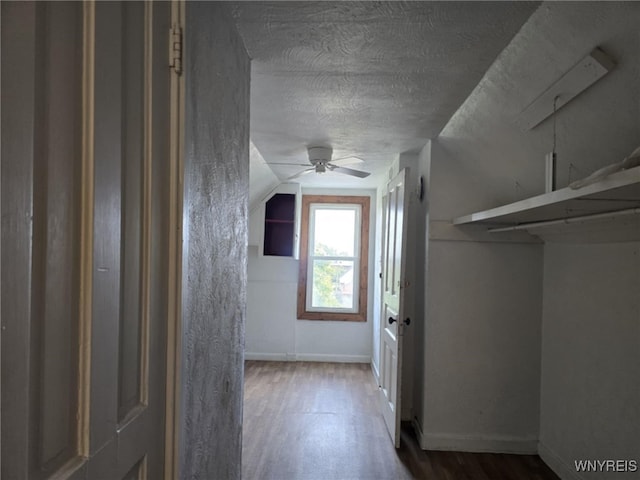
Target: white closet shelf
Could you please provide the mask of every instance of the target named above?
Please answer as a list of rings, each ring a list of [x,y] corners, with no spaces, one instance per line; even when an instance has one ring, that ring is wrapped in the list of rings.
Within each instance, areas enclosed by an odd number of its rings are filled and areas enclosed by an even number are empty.
[[[501,225],[514,225],[537,222],[543,222],[608,212],[613,212],[640,207],[640,166],[614,173],[597,182],[575,190],[568,187],[502,206],[455,218],[452,223],[456,225],[480,223],[496,226]]]

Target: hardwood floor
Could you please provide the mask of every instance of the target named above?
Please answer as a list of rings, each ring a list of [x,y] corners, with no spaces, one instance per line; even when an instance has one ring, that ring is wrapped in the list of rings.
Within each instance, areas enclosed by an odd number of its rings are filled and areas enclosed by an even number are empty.
[[[555,480],[559,478],[535,455],[476,454],[455,452],[421,451],[410,425],[403,426],[401,449],[393,447],[378,407],[378,392],[369,365],[301,362],[267,362],[247,361],[245,365],[245,385],[242,474],[244,480],[394,480],[399,479],[452,480]]]

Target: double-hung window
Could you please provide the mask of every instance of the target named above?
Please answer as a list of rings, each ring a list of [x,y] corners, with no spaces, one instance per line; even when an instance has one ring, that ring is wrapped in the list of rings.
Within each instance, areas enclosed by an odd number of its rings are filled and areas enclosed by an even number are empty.
[[[298,293],[298,318],[316,320],[339,320],[366,321],[367,293],[367,275],[369,208],[369,197],[353,196],[303,196],[302,203],[301,248]]]

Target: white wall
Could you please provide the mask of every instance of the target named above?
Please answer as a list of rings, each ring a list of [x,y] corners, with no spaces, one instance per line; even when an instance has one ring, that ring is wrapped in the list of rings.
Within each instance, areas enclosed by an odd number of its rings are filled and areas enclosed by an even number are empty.
[[[297,288],[298,261],[285,257],[260,257],[256,246],[249,246],[248,265],[247,319],[245,326],[245,357],[250,358],[259,354],[268,359],[287,359],[288,354],[292,360],[296,353],[295,342],[295,329],[296,325],[291,318],[295,317]]]
[[[542,275],[542,248],[536,244],[500,243],[436,240],[429,242],[428,293],[426,301],[424,396],[422,423],[424,448],[474,451],[535,452],[537,447],[539,399],[540,326]]]
[[[640,464],[640,242],[595,245],[563,244],[546,244],[545,248],[541,402],[540,451],[543,459],[566,478],[571,478],[575,471],[573,461],[583,459],[620,459],[635,460]],[[640,473],[614,473],[608,472],[597,478],[640,478]],[[596,478],[586,474],[583,478]]]
[[[366,195],[371,197],[370,209],[368,317],[366,322],[318,321],[296,319],[297,301],[298,259],[258,255],[258,247],[250,245],[248,264],[248,305],[245,329],[245,355],[247,359],[358,362],[370,363],[372,356],[372,328],[374,315],[379,315],[374,307],[375,287],[378,270],[375,255],[376,219],[376,192],[372,190],[303,189],[303,194],[346,195]],[[259,228],[259,222],[265,220],[258,215],[252,215],[250,226],[250,239],[258,240],[251,232]]]
[[[418,154],[416,175],[417,179],[423,177],[423,198],[417,202],[414,215],[416,241],[415,260],[416,265],[414,282],[416,292],[415,296],[414,313],[415,318],[411,333],[413,337],[413,365],[411,381],[413,385],[410,417],[421,430],[421,421],[424,417],[425,394],[424,381],[426,358],[426,350],[425,327],[426,320],[425,311],[425,297],[427,290],[426,280],[427,264],[429,242],[425,240],[429,238],[429,201],[431,166],[431,141]],[[404,378],[410,376],[405,374]]]
[[[428,449],[536,453],[538,435],[542,284],[542,245],[525,236],[519,239],[491,238],[467,228],[464,235],[459,236],[453,227],[442,227],[449,224],[447,213],[459,198],[491,194],[478,189],[458,188],[451,170],[457,159],[447,154],[438,142],[432,142],[428,214],[430,218],[426,276],[424,341],[424,361],[422,403],[416,410],[422,446]]]
[[[274,188],[278,186],[280,182],[251,140],[249,149],[250,157],[249,196],[249,212],[252,213],[264,197]]]

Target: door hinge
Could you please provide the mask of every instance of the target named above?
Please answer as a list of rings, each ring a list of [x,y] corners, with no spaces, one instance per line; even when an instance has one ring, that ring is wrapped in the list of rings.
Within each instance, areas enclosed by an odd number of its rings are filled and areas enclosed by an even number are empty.
[[[176,74],[181,75],[182,71],[183,51],[183,36],[182,27],[176,24],[174,24],[171,29],[170,34],[170,67],[174,70]]]

